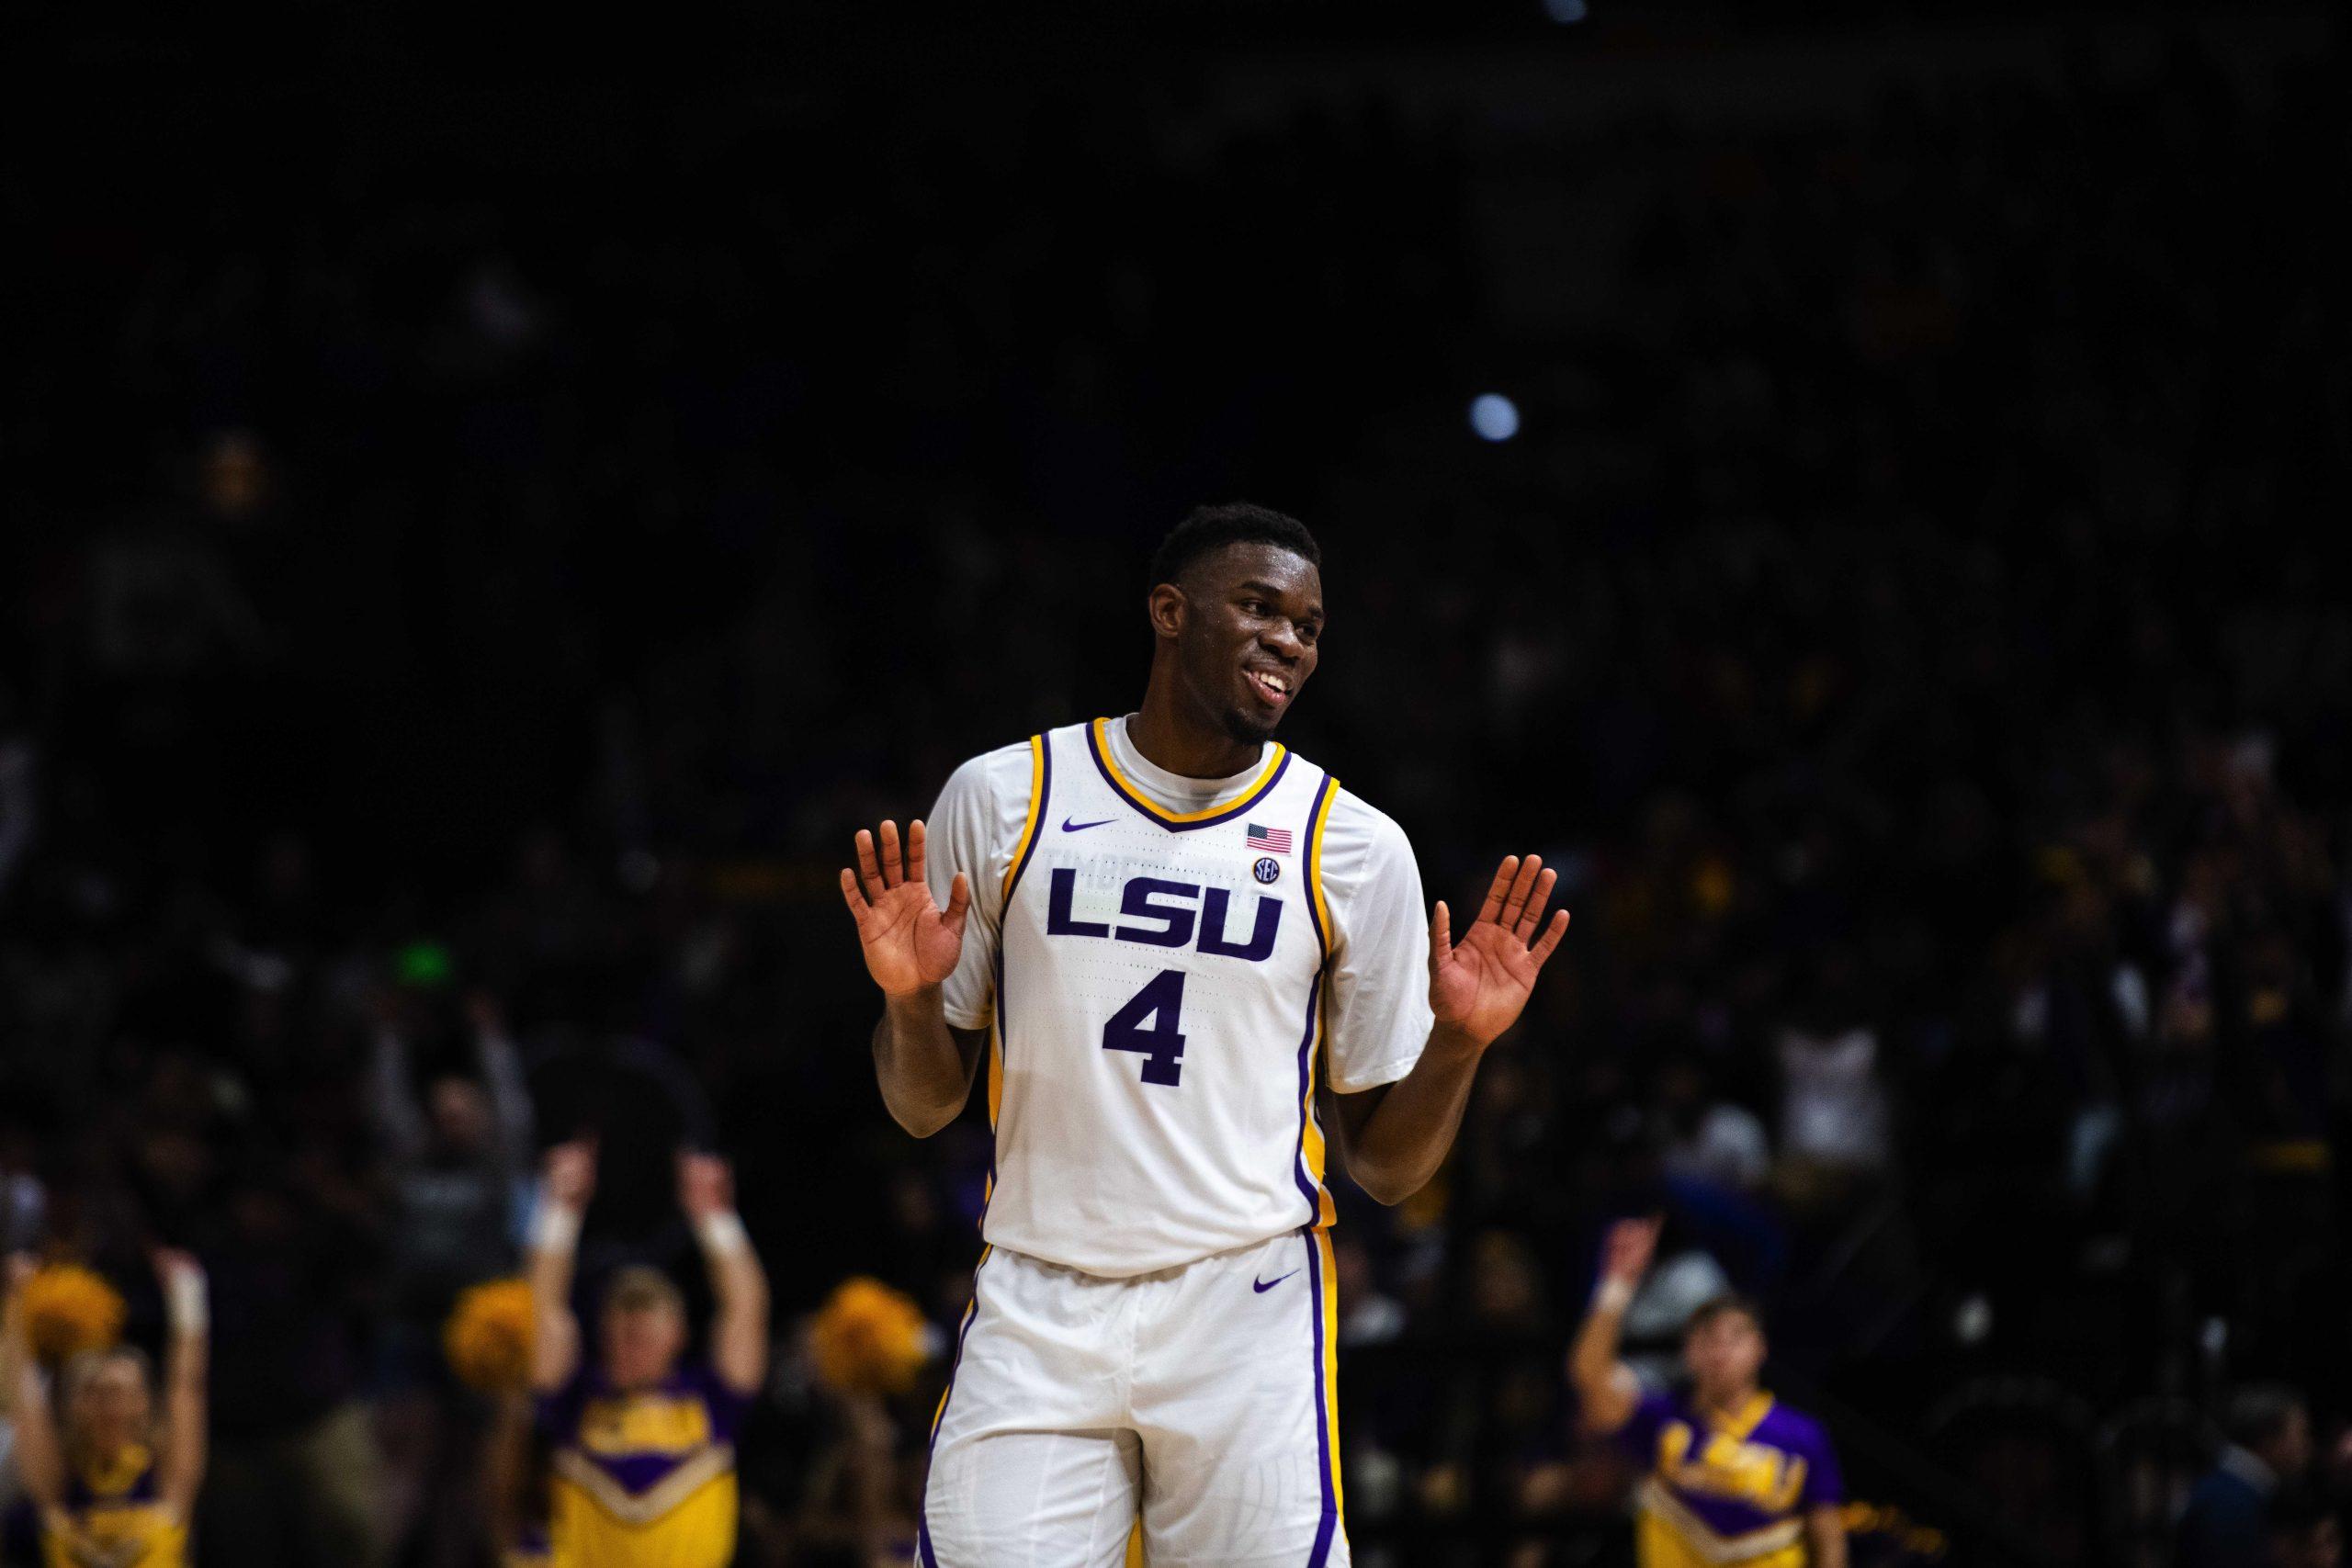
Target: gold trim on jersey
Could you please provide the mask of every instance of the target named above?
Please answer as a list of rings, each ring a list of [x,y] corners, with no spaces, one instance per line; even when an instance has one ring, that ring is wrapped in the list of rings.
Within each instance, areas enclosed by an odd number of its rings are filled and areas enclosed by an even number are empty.
[[[639,1527],[654,1523],[684,1504],[701,1488],[733,1472],[735,1458],[731,1445],[719,1444],[705,1449],[686,1460],[642,1495],[630,1493],[604,1470],[572,1449],[557,1451],[549,1464],[557,1477],[571,1484],[604,1512],[622,1524]]]
[[[1333,945],[1334,936],[1322,879],[1324,834],[1332,809],[1340,792],[1340,781],[1327,773],[1322,798],[1308,829],[1308,855],[1307,880],[1321,938],[1327,956]]]
[[[1803,1521],[1793,1517],[1738,1536],[1723,1537],[1652,1476],[1643,1481],[1639,1504],[1672,1531],[1685,1548],[1709,1562],[1722,1564],[1741,1562],[1795,1545],[1802,1540]]]
[[[1718,1419],[1712,1412],[1707,1415],[1708,1423],[1713,1431],[1744,1442],[1771,1410],[1775,1402],[1768,1392],[1758,1391],[1736,1413],[1725,1418]]]
[[[1303,1095],[1300,1151],[1317,1190],[1317,1228],[1328,1228],[1336,1223],[1336,1210],[1326,1182],[1329,1144],[1317,1114],[1316,1100],[1328,1033],[1329,991],[1322,966],[1312,982],[1317,987],[1314,1038],[1309,1043],[1308,1069]],[[1306,829],[1306,881],[1327,964],[1333,943],[1329,911],[1322,886],[1323,835],[1340,789],[1339,781],[1327,774],[1314,815]]]
[[[1031,777],[1028,806],[1024,824],[1009,862],[1001,890],[1002,898],[1010,900],[1016,877],[1039,829],[1041,810],[1044,805],[1042,784],[1045,769],[1045,737],[1039,735],[1031,737]]]
[[[1188,813],[1172,813],[1159,807],[1123,775],[1107,739],[1108,718],[1096,718],[1092,724],[1095,754],[1116,789],[1128,802],[1160,822],[1174,825],[1187,824],[1231,813],[1256,803],[1254,798],[1268,786],[1287,755],[1286,749],[1277,741],[1262,770],[1244,790],[1231,799]]]

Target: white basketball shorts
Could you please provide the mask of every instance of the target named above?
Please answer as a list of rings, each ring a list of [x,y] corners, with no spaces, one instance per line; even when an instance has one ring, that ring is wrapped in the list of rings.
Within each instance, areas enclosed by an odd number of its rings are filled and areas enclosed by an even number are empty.
[[[1335,1394],[1336,1289],[1328,1232],[1293,1233],[1167,1270],[1125,1279],[1094,1277],[999,1248],[984,1251],[948,1391],[935,1424],[918,1554],[922,1568],[1117,1568],[1138,1517],[1147,1568],[1342,1568],[1351,1562],[1342,1523]]]

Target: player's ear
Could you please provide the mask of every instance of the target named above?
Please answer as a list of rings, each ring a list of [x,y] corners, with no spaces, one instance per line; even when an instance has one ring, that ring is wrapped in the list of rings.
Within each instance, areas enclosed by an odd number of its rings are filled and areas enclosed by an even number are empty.
[[[1182,588],[1173,583],[1161,583],[1153,587],[1148,600],[1148,615],[1156,636],[1172,639],[1181,634],[1186,604],[1185,595]]]

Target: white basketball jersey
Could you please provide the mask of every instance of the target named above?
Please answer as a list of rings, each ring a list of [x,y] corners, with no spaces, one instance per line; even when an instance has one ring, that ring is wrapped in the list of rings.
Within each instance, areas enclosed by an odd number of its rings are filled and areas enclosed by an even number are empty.
[[[1007,874],[995,971],[989,1089],[997,1148],[983,1230],[989,1243],[1100,1276],[1129,1276],[1172,1267],[1333,1219],[1323,1179],[1325,1140],[1315,1111],[1331,919],[1317,881],[1319,843],[1338,785],[1319,768],[1276,746],[1259,778],[1233,802],[1183,817],[1165,811],[1122,778],[1098,722],[1055,730],[1033,740],[1029,816]]]

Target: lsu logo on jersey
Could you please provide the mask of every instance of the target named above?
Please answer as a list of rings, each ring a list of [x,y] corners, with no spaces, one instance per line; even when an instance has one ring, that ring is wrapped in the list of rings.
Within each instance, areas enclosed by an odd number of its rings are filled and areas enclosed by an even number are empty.
[[[632,1399],[599,1399],[589,1402],[581,1422],[580,1445],[584,1451],[600,1454],[687,1453],[710,1443],[712,1436],[707,1412],[700,1398],[639,1397]]]
[[[1807,1466],[1804,1458],[1764,1444],[1747,1442],[1725,1433],[1713,1433],[1694,1448],[1693,1427],[1679,1419],[1666,1423],[1658,1436],[1658,1472],[1663,1479],[1690,1493],[1743,1501],[1766,1513],[1783,1513],[1792,1508],[1804,1485]]]
[[[1268,894],[1255,894],[1255,911],[1236,919],[1236,895],[1226,888],[1155,876],[1128,876],[1121,889],[1116,921],[1080,919],[1075,914],[1078,872],[1065,865],[1051,872],[1046,929],[1048,936],[1115,940],[1172,949],[1191,947],[1202,954],[1262,963],[1273,953],[1283,914],[1283,899]],[[1235,934],[1246,921],[1246,934]]]

